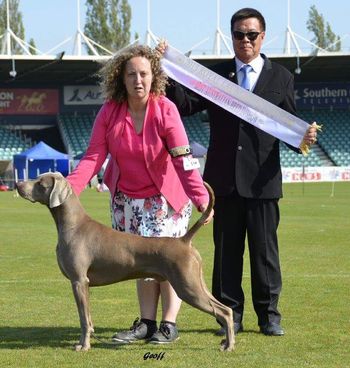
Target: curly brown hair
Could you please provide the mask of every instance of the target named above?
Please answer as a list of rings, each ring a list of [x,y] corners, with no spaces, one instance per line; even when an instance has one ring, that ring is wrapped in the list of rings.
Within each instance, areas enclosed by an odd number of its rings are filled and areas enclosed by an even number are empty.
[[[127,48],[119,52],[105,63],[100,70],[98,74],[101,81],[100,84],[104,98],[107,100],[114,100],[118,102],[122,102],[127,100],[127,91],[123,81],[124,73],[127,62],[132,58],[140,56],[144,57],[150,61],[151,68],[153,79],[150,92],[157,96],[165,95],[165,90],[167,83],[167,76],[162,70],[160,61],[161,57],[158,52],[147,46],[143,45],[135,45]]]

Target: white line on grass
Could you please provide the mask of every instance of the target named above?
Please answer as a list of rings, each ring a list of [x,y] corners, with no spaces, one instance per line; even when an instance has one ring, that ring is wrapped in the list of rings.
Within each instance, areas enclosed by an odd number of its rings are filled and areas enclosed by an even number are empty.
[[[288,274],[283,276],[284,280],[286,278],[350,278],[350,274]],[[251,277],[249,276],[251,275],[245,275],[242,277],[247,278]]]
[[[34,284],[43,283],[50,283],[54,282],[59,283],[66,283],[67,279],[62,278],[64,279],[39,279],[41,280],[36,279],[34,280],[22,279],[0,280],[0,284],[25,283],[36,283]],[[350,278],[350,274],[300,274],[290,275],[290,274],[283,277],[285,278]],[[251,277],[249,276],[251,275],[245,275],[242,277],[247,278]]]
[[[36,283],[34,284],[43,283],[50,283],[54,282],[58,283],[65,282],[65,283],[69,280],[65,279],[42,279],[38,280],[38,279],[33,280],[19,279],[14,279],[10,280],[0,280],[0,284],[4,284],[21,283]]]

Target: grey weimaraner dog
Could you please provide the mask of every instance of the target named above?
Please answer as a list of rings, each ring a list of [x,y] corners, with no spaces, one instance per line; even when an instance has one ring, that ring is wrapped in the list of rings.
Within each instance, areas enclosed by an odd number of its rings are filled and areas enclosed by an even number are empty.
[[[207,185],[210,196],[210,202],[206,210],[201,217],[182,238],[147,238],[114,230],[91,219],[84,210],[78,198],[72,190],[70,185],[60,173],[48,173],[40,176],[34,181],[17,182],[17,188],[20,195],[27,200],[47,205],[55,221],[58,231],[57,258],[59,266],[62,272],[71,282],[79,314],[82,333],[79,342],[76,346],[77,351],[90,349],[90,334],[94,332],[89,307],[89,286],[102,286],[125,280],[150,277],[160,281],[169,280],[179,297],[192,306],[212,315],[226,328],[226,339],[221,342],[221,350],[231,351],[234,347],[234,340],[232,310],[215,299],[208,290],[203,279],[201,257],[191,243],[191,239],[203,224],[213,208],[214,200],[214,195],[211,188]]]

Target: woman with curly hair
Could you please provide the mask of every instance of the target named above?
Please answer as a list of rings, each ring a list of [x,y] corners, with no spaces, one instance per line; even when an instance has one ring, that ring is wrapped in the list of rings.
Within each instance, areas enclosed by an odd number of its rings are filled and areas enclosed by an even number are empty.
[[[102,67],[100,72],[105,102],[96,117],[88,149],[77,167],[67,178],[78,195],[94,175],[98,173],[109,154],[109,160],[104,176],[104,182],[111,192],[111,207],[113,227],[118,230],[150,237],[159,237],[163,236],[180,237],[186,232],[191,214],[192,204],[202,213],[208,205],[208,195],[198,170],[193,168],[191,152],[187,136],[178,112],[174,104],[164,96],[167,79],[161,68],[159,53],[146,46],[138,46],[128,47],[112,58]],[[115,342],[126,343],[141,340],[148,340],[152,343],[170,343],[178,338],[176,318],[180,308],[181,301],[168,281],[160,282],[148,280],[137,280],[137,289],[141,318],[136,320],[130,330],[117,333],[112,338]],[[156,320],[159,297],[162,305],[162,320],[158,328]]]

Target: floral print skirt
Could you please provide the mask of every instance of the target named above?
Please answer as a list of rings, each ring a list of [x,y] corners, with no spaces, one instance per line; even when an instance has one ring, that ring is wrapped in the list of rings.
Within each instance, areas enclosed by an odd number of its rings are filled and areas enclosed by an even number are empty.
[[[176,213],[161,194],[143,199],[139,199],[131,198],[117,190],[114,197],[111,201],[111,209],[112,225],[114,229],[121,231],[140,235],[146,237],[180,237],[186,233],[191,215],[192,211],[192,205],[190,201],[184,206],[180,212]]]

